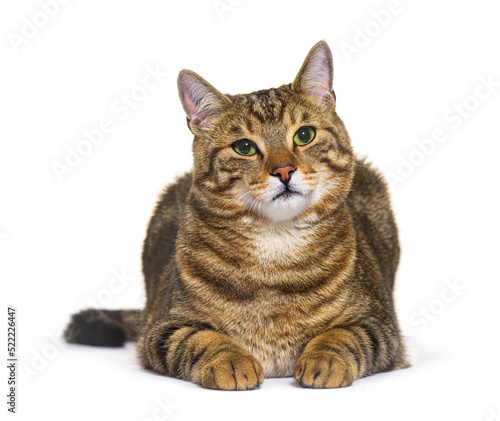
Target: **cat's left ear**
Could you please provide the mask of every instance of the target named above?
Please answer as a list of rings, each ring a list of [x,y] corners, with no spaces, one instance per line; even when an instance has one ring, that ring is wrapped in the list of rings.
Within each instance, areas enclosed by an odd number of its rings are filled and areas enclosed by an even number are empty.
[[[304,62],[292,85],[292,89],[303,93],[319,103],[335,101],[335,94],[333,90],[333,60],[331,51],[326,42],[320,41],[311,49]]]
[[[180,98],[187,117],[188,126],[194,134],[199,134],[210,125],[211,120],[230,102],[229,98],[221,93],[197,74],[188,70],[184,70],[180,72],[178,79],[178,89]]]

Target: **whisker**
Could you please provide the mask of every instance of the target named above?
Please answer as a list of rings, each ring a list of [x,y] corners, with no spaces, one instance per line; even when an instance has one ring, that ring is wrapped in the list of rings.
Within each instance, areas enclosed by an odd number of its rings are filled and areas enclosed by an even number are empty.
[[[235,200],[239,201],[240,200],[247,195],[251,193],[251,191],[248,191],[248,192],[244,194]]]
[[[186,205],[189,205],[195,200],[196,196],[194,195],[193,194],[193,199]],[[205,186],[203,189],[203,190],[200,191],[200,195],[201,194],[209,187],[207,186]]]
[[[258,203],[256,199],[254,198],[253,198],[251,209],[252,212],[255,212],[256,207]]]
[[[228,204],[229,204],[231,203],[235,201],[232,199],[231,199],[217,212],[217,216],[221,214]]]
[[[230,199],[217,213],[217,215],[220,215],[227,206],[231,203],[235,203],[237,202],[246,196],[251,193],[251,191],[247,191],[249,192],[245,193],[236,199]]]
[[[323,191],[331,195],[337,202],[338,203],[340,204],[340,201],[339,200],[335,195],[325,188],[319,185],[317,186]]]

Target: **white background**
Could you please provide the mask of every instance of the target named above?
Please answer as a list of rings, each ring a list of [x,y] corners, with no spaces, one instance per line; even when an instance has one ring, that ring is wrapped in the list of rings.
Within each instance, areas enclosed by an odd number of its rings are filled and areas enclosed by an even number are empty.
[[[1,2],[0,19],[2,38],[0,45],[0,271],[4,319],[8,303],[17,307],[19,363],[18,419],[93,420],[198,419],[489,420],[500,419],[499,359],[499,225],[498,176],[500,85],[500,9],[498,1],[402,0],[388,12],[390,1],[293,1],[235,0],[177,1],[72,0],[46,19],[37,0]],[[183,67],[195,70],[223,92],[239,93],[291,83],[309,49],[322,38],[333,48],[338,112],[350,132],[355,150],[368,156],[387,175],[399,174],[402,178],[391,186],[403,250],[395,295],[401,326],[408,340],[413,366],[407,370],[373,376],[342,390],[303,390],[290,379],[267,379],[259,390],[248,392],[217,392],[141,370],[132,345],[124,349],[102,349],[61,344],[60,335],[72,311],[92,305],[110,308],[139,307],[144,300],[140,263],[141,247],[150,213],[163,186],[191,167],[191,137],[176,93],[176,75]],[[83,131],[97,129],[102,119],[110,119],[114,129],[60,181],[53,168],[54,162],[65,163],[68,147],[75,148],[85,139]],[[146,91],[140,86],[150,67],[169,72],[154,89]],[[112,110],[130,91],[142,96],[127,116]],[[420,151],[417,140],[429,139],[436,130],[442,130],[444,142],[425,141],[427,155]],[[113,279],[118,271],[131,279],[122,284]],[[5,355],[6,320],[3,326],[1,355]],[[1,392],[6,402],[7,370]],[[489,79],[494,82],[489,88],[482,86]]]

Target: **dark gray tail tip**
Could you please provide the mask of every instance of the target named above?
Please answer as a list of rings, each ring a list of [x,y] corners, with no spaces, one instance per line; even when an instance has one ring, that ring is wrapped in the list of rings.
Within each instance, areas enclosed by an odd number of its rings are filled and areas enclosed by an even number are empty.
[[[117,322],[103,317],[98,310],[88,309],[72,315],[71,320],[64,332],[64,339],[69,343],[106,347],[123,347],[126,341],[126,333],[123,327]]]

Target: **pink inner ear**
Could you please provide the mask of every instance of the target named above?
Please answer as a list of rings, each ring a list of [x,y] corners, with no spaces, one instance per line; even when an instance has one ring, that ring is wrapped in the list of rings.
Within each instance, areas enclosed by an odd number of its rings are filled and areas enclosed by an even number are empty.
[[[203,124],[213,110],[216,105],[216,99],[212,91],[201,81],[193,77],[186,77],[183,81],[181,88],[183,105],[189,120],[193,121],[198,120]]]
[[[188,115],[188,119],[191,120],[196,119],[194,118],[199,118],[197,111],[196,113],[197,107],[196,105],[187,94],[184,97],[184,104],[185,110]]]
[[[309,95],[315,96],[320,98],[332,91],[331,69],[329,60],[326,54],[321,50],[315,53],[309,62],[304,76],[303,85]]]
[[[184,81],[182,89],[182,98],[185,111],[188,116],[189,120],[199,119],[201,120],[201,104],[200,92],[198,92],[196,87],[197,83],[194,79],[189,78]]]
[[[306,94],[321,100],[327,94],[333,95],[332,84],[333,80],[333,66],[330,51],[326,45],[319,45],[308,55],[305,66],[301,72],[300,81],[301,90]]]

